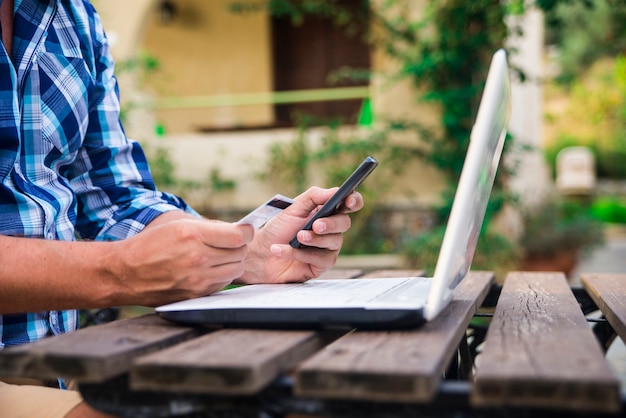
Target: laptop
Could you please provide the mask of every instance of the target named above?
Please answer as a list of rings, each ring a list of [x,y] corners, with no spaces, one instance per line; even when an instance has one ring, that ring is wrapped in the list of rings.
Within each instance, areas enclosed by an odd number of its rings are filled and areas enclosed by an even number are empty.
[[[470,142],[448,221],[433,277],[373,278],[336,280],[313,279],[303,283],[249,285],[221,291],[209,296],[187,300],[158,307],[155,311],[163,318],[181,323],[231,327],[276,328],[314,328],[355,327],[361,329],[390,329],[415,327],[436,317],[451,299],[453,290],[469,271],[502,151],[511,110],[511,97],[508,67],[505,50],[498,50],[493,56],[475,123],[471,131]]]

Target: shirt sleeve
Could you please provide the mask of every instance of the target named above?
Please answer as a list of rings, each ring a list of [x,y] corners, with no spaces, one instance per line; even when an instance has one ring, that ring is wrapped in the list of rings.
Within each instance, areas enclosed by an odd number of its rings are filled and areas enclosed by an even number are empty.
[[[84,239],[103,240],[117,240],[129,237],[139,232],[150,222],[165,211],[181,210],[198,215],[181,198],[157,190],[153,181],[145,155],[140,144],[127,138],[120,121],[120,103],[117,81],[114,75],[114,62],[110,54],[107,41],[98,16],[93,10],[93,20],[91,24],[93,55],[90,60],[93,64],[94,81],[89,93],[89,121],[83,144],[72,167],[70,179],[70,184],[77,197],[77,210],[76,229],[79,236]]]

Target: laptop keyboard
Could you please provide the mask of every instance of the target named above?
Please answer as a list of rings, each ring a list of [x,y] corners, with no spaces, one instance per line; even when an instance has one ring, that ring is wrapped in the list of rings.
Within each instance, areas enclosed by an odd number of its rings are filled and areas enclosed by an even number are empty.
[[[423,301],[425,303],[432,283],[432,279],[423,277],[419,277],[407,281],[398,285],[378,295],[371,300],[373,302],[394,303]]]

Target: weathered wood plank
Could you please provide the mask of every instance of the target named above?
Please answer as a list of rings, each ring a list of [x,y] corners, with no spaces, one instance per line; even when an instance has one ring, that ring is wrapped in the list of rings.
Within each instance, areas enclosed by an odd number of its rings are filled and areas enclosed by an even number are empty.
[[[215,332],[138,359],[131,370],[131,388],[139,389],[219,394],[253,394],[275,379],[279,373],[287,370],[320,347],[322,343],[319,334],[311,331],[236,330],[235,330],[226,329]]]
[[[354,332],[339,339],[301,365],[296,372],[295,391],[298,395],[307,397],[340,398],[386,401],[428,401],[435,395],[441,376],[464,335],[470,320],[486,295],[493,278],[492,273],[472,272],[457,288],[453,299],[436,319],[415,330],[380,332]]]
[[[562,273],[510,273],[506,279],[485,341],[483,353],[479,356],[471,402],[479,406],[514,406],[560,408],[572,410],[615,411],[619,408],[619,384],[603,355],[602,351],[583,315]]]
[[[614,329],[623,341],[626,341],[626,274],[607,274],[609,273],[598,274],[582,273],[581,280],[584,287]]]
[[[197,333],[193,328],[176,326],[152,314],[140,317],[116,321],[106,324],[86,328],[70,333],[48,338],[31,344],[8,348],[0,352],[0,375],[45,378],[53,379],[59,377],[71,378],[86,382],[100,382],[128,371],[133,358],[139,354],[151,352],[195,336]]]

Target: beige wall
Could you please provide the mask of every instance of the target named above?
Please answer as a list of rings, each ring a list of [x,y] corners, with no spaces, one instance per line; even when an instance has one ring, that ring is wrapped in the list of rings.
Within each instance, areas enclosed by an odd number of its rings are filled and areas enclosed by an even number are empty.
[[[160,62],[162,69],[150,79],[148,86],[160,96],[201,96],[221,94],[251,93],[272,91],[272,80],[269,19],[265,12],[238,14],[227,11],[231,0],[179,0],[174,2],[176,13],[172,22],[166,25],[162,24],[155,13],[148,19],[141,47]],[[210,108],[191,108],[176,110],[157,110],[156,115],[170,133],[198,131],[208,128],[225,128],[266,125],[273,122],[273,109],[270,104],[263,105]]]
[[[133,57],[136,53],[139,43],[143,36],[145,22],[151,8],[155,0],[102,0],[93,2],[101,17],[111,45],[112,52],[117,60],[124,60]]]
[[[155,0],[108,0],[96,3],[111,41],[113,54],[118,61],[136,57],[138,53],[147,53],[159,62],[161,68],[147,79],[142,89],[152,94],[152,98],[187,97],[198,97],[210,95],[265,92],[272,91],[272,78],[269,19],[266,13],[235,14],[228,11],[231,0],[171,0],[176,9],[174,19],[168,24],[164,24],[159,20],[158,8],[159,2]],[[180,109],[154,109],[155,120],[164,125],[169,134],[197,132],[207,128],[227,128],[265,125],[273,123],[273,106],[263,105],[210,108],[192,107]],[[125,97],[136,99],[129,91],[139,80],[123,74],[120,80]]]

